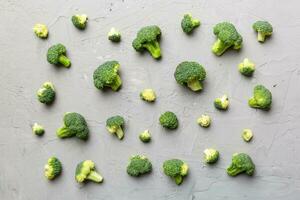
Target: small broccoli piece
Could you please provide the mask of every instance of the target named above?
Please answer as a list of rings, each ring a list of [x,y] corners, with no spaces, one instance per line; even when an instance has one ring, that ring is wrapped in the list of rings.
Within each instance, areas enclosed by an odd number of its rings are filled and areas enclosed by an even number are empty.
[[[217,39],[212,48],[213,54],[214,52],[217,56],[221,56],[226,50],[232,47],[233,49],[237,50],[241,48],[242,46],[243,39],[242,37],[237,31],[234,25],[228,22],[221,22],[223,23],[218,23],[218,24],[214,26],[213,31],[214,35],[216,35]]]
[[[229,105],[229,100],[227,95],[223,95],[222,97],[218,98],[217,97],[214,101],[214,105],[217,109],[222,110],[227,110]]]
[[[57,44],[52,46],[48,49],[47,56],[47,61],[51,64],[58,65],[60,64],[64,66],[65,67],[69,68],[71,66],[71,62],[67,56],[66,58],[66,47],[64,45],[60,44]]]
[[[152,171],[152,166],[151,162],[146,156],[140,155],[135,155],[130,158],[130,161],[127,167],[127,173],[131,176],[137,177],[144,174],[148,173]]]
[[[271,108],[272,100],[272,93],[266,88],[262,85],[258,85],[256,86],[255,86],[253,91],[254,95],[248,101],[249,106],[253,108],[256,108],[264,110],[268,110]]]
[[[235,176],[241,173],[246,173],[247,175],[252,176],[253,175],[255,170],[255,166],[250,156],[244,153],[234,153],[232,157],[232,162],[228,168],[227,167],[227,171],[228,175],[233,176]]]
[[[239,71],[239,72],[245,76],[252,76],[252,75],[255,70],[255,64],[252,62],[247,58],[245,58],[242,63],[240,63],[238,67]]]
[[[87,24],[88,19],[87,15],[83,14],[82,15],[76,14],[78,15],[73,15],[71,19],[72,22],[75,27],[81,30],[85,29]]]
[[[143,142],[146,143],[150,142],[151,138],[151,134],[150,134],[149,130],[146,130],[139,135],[139,139]]]
[[[188,34],[192,33],[195,28],[199,26],[200,26],[200,20],[196,19],[193,18],[191,14],[185,14],[181,22],[181,26],[183,31]]]
[[[33,30],[37,37],[44,39],[46,39],[48,36],[48,29],[46,25],[42,24],[35,24]]]
[[[183,181],[183,177],[187,175],[188,174],[188,170],[189,168],[187,164],[183,161],[178,159],[169,159],[171,160],[166,160],[163,164],[163,170],[165,174],[166,175],[170,177],[174,180],[177,185],[180,185]]]
[[[111,29],[108,34],[108,39],[113,42],[120,42],[121,40],[121,35],[119,31],[114,28],[111,28]]]
[[[179,83],[181,85],[185,85],[189,87],[192,91],[199,91],[203,89],[203,87],[202,82],[205,80],[206,76],[206,72],[203,66],[196,62],[194,62],[184,61],[178,65],[175,71],[174,76],[178,84]]]
[[[206,163],[211,164],[215,163],[218,160],[219,156],[219,152],[217,150],[210,148],[209,149],[205,149],[204,152],[204,159]]]
[[[55,157],[52,157],[48,159],[47,163],[44,168],[44,174],[47,179],[52,180],[61,174],[62,169],[62,165],[59,159]]]
[[[154,25],[152,26],[148,26],[144,27],[139,30],[135,39],[133,40],[132,45],[135,50],[141,52],[147,49],[152,56],[153,58],[157,59],[161,57],[161,51],[159,41],[161,35],[161,31],[159,27]]]
[[[252,26],[254,30],[258,33],[257,38],[258,41],[260,42],[264,42],[266,37],[267,36],[271,36],[273,32],[273,28],[271,24],[269,22],[265,21],[257,21],[252,25],[254,26]]]
[[[32,125],[32,130],[34,134],[40,136],[44,134],[45,132],[44,127],[41,125],[37,123],[34,123],[33,127]]]
[[[58,129],[56,133],[59,138],[65,138],[76,137],[83,140],[87,140],[88,138],[89,130],[86,122],[84,118],[81,114],[74,112],[69,112],[65,113],[63,120],[64,123],[62,127]]]
[[[44,82],[42,86],[37,92],[37,96],[38,100],[42,103],[46,104],[50,105],[49,104],[53,103],[53,102],[55,99],[55,93],[56,95],[55,91],[54,86],[51,82],[45,82],[45,84]]]
[[[125,122],[124,118],[118,115],[117,116],[113,116],[107,119],[106,124],[106,129],[107,129],[109,133],[114,134],[118,137],[118,139],[122,140],[124,136],[123,128],[125,123]]]
[[[211,117],[207,115],[200,115],[202,116],[197,119],[197,123],[201,126],[205,128],[209,127],[211,123]]]
[[[113,91],[117,91],[121,86],[122,85],[122,81],[118,73],[120,66],[120,64],[116,61],[107,61],[101,65],[94,71],[93,78],[95,87],[102,90],[103,89],[106,87],[110,87]]]
[[[242,133],[242,138],[243,138],[245,142],[251,142],[249,141],[253,138],[253,134],[251,130],[249,129],[244,129]]]
[[[149,102],[154,102],[156,99],[156,95],[154,90],[150,89],[144,89],[144,90],[140,92],[140,97],[141,99],[146,101]]]
[[[95,163],[91,160],[87,160],[80,162],[77,166],[75,172],[75,178],[78,183],[82,183],[89,180],[95,182],[99,183],[103,182],[103,178],[100,173],[98,173],[95,169]]]
[[[164,127],[168,129],[176,129],[178,126],[178,121],[177,116],[172,112],[168,111],[162,114],[161,115],[159,119],[160,124]]]

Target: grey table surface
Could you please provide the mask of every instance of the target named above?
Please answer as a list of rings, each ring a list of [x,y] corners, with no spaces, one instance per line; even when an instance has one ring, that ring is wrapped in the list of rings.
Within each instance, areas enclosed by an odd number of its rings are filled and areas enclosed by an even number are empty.
[[[0,41],[0,125],[0,200],[30,200],[53,199],[58,200],[77,199],[102,200],[139,199],[198,200],[203,199],[258,200],[279,199],[292,200],[299,199],[300,193],[300,122],[300,96],[299,92],[300,78],[299,58],[300,46],[300,27],[299,0],[282,1],[270,0],[229,0],[221,1],[215,0],[133,1],[91,0],[87,1],[73,0],[66,1],[0,0],[0,16],[1,20]],[[214,56],[211,52],[211,46],[215,39],[211,29],[215,24],[225,20],[233,22],[244,39],[244,46],[240,52],[228,51],[221,57]],[[196,60],[205,66],[208,74],[204,91],[200,93],[194,93],[176,83],[173,76],[177,64],[185,60]],[[164,58],[157,62],[146,53],[142,55],[135,52],[130,44],[141,26],[158,24],[162,30],[161,46]],[[103,62],[114,59],[120,62],[123,87],[119,92],[100,92],[94,86],[92,80],[93,71]],[[62,125],[63,114],[68,111],[78,112],[86,117],[90,130],[90,139],[85,143],[75,138],[63,140],[56,138],[55,130]],[[257,168],[254,177],[240,176],[231,179],[224,171],[231,161],[231,155],[236,152],[245,152],[252,156]],[[92,159],[105,179],[103,185],[89,183],[84,186],[77,184],[74,179],[74,171],[77,163],[85,159]],[[179,158],[184,160],[190,165],[190,173],[181,186],[175,185],[161,170],[163,161],[170,158]],[[272,91],[274,99],[271,111],[265,112],[249,108],[247,102],[256,84],[263,84]],[[129,177],[125,171],[129,157],[134,154],[145,154],[151,159],[154,167],[151,174],[138,178]],[[65,43],[73,66],[69,69],[54,67],[46,62],[46,51],[49,46],[58,42]],[[126,119],[125,137],[122,142],[107,133],[105,126],[106,119],[113,114],[122,114]],[[54,104],[48,107],[38,102],[36,98],[36,92],[43,82],[50,80],[56,85],[57,98]],[[262,45],[256,41],[256,34],[251,27],[253,22],[261,19],[270,21],[274,27],[274,35]],[[52,182],[46,180],[43,174],[43,168],[48,158],[54,155],[61,159],[64,168],[61,176]],[[176,131],[168,132],[158,125],[159,114],[167,110],[174,111],[179,116],[180,126]],[[201,26],[189,37],[183,33],[180,27],[180,20],[185,12],[190,12],[202,22]],[[253,78],[247,79],[238,73],[237,66],[246,56],[256,63],[257,69]],[[77,31],[69,20],[74,13],[86,13],[89,17],[88,28],[84,31]],[[208,166],[203,163],[203,149],[213,147],[220,151],[221,157],[216,165]],[[226,112],[218,112],[213,106],[213,99],[227,92],[230,99],[230,109]],[[33,25],[38,22],[48,24],[51,36],[46,40],[38,39],[32,32]],[[147,104],[139,99],[139,92],[145,88],[154,88],[159,96],[155,104]],[[111,27],[117,27],[121,32],[123,38],[121,44],[113,44],[107,40],[107,33]],[[208,130],[198,126],[195,121],[204,112],[212,116],[212,125]],[[35,122],[43,124],[47,130],[43,137],[35,137],[31,131],[31,125]],[[139,141],[138,134],[145,129],[149,129],[153,136],[153,141],[146,145]],[[242,128],[251,128],[254,132],[254,140],[248,144],[241,139]]]

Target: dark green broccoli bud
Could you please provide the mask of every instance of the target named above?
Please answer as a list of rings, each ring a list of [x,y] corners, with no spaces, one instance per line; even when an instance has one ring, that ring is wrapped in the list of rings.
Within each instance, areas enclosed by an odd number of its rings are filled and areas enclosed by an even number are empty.
[[[176,129],[178,126],[178,121],[177,116],[172,112],[168,111],[162,114],[161,115],[159,119],[160,124],[164,127],[170,129]]]
[[[113,91],[117,91],[121,86],[122,85],[122,81],[118,73],[118,72],[120,65],[117,61],[107,61],[101,65],[94,71],[93,78],[95,87],[102,90],[103,89],[106,87],[110,87]]]
[[[242,133],[242,138],[243,138],[245,142],[251,142],[249,141],[253,138],[253,134],[251,130],[249,129],[244,129]]]
[[[46,39],[48,36],[48,29],[46,25],[42,24],[35,24],[33,30],[37,37],[44,39]]]
[[[218,56],[220,56],[228,49],[232,47],[233,49],[237,50],[241,48],[242,46],[242,41],[243,41],[242,37],[237,31],[234,25],[228,22],[221,22],[223,23],[218,23],[218,24],[214,26],[213,31],[217,38],[217,40],[214,44],[212,48],[213,53],[214,53]]]
[[[256,86],[255,86],[253,91],[254,95],[248,101],[249,106],[253,108],[256,108],[264,110],[268,110],[271,108],[272,100],[272,93],[266,88],[262,85],[258,85]]]
[[[120,42],[121,40],[121,35],[119,31],[114,28],[111,28],[111,29],[108,34],[108,39],[113,42]]]
[[[271,36],[273,32],[273,28],[271,24],[269,22],[265,21],[257,21],[252,25],[254,26],[252,26],[254,30],[258,33],[257,38],[258,41],[260,42],[264,42],[266,37],[267,36]]]
[[[223,95],[222,97],[218,98],[217,97],[214,101],[214,105],[217,109],[222,110],[227,110],[229,105],[229,100],[227,95]]]
[[[59,138],[63,138],[76,137],[83,140],[87,140],[88,138],[89,130],[86,122],[83,116],[78,113],[72,112],[67,112],[69,113],[65,113],[63,120],[64,124],[61,128],[58,129],[56,133]]]
[[[98,173],[95,169],[95,163],[92,161],[90,160],[86,160],[79,163],[76,168],[75,174],[75,178],[78,183],[82,183],[89,180],[95,182],[99,183],[103,182],[103,178],[100,173]]]
[[[127,173],[131,176],[137,177],[144,174],[148,173],[152,171],[152,166],[151,162],[146,156],[140,155],[135,155],[130,158],[130,161],[127,167]]]
[[[154,91],[155,90],[149,89],[144,89],[144,90],[140,92],[140,98],[145,101],[150,102],[154,102],[156,99],[156,95]]]
[[[249,60],[250,59],[245,58],[242,63],[239,64],[238,68],[240,73],[244,75],[245,76],[252,76],[252,75],[255,70],[255,64]]]
[[[166,175],[170,177],[174,180],[177,185],[180,185],[183,181],[183,177],[187,175],[188,174],[188,170],[189,168],[187,164],[181,160],[177,159],[169,159],[171,160],[166,160],[163,164],[163,170],[165,174]]]
[[[64,66],[65,67],[69,68],[71,66],[71,62],[67,56],[66,58],[66,47],[64,45],[60,44],[57,44],[52,46],[48,49],[47,56],[47,61],[51,64],[57,65],[60,64]]]
[[[149,130],[146,130],[139,135],[139,139],[143,142],[146,143],[150,142],[151,138],[151,134],[150,134]]]
[[[41,125],[37,123],[34,123],[33,127],[32,125],[32,130],[34,134],[40,136],[44,134],[45,132],[44,127]]]
[[[227,171],[228,175],[233,176],[235,176],[241,173],[246,173],[247,175],[252,176],[253,175],[255,170],[255,166],[250,156],[244,153],[234,153],[232,157],[232,162],[228,168],[227,167]]]
[[[179,83],[181,85],[187,85],[191,90],[195,91],[199,91],[203,89],[203,87],[202,82],[205,80],[206,76],[206,72],[203,66],[196,62],[194,62],[184,61],[178,65],[174,74],[174,76],[178,84]]]
[[[216,150],[211,148],[209,149],[205,149],[204,152],[204,159],[206,163],[211,164],[215,163],[218,160],[219,156],[219,152]]]
[[[114,134],[118,137],[118,139],[122,140],[124,136],[123,128],[125,123],[125,122],[124,118],[118,115],[116,116],[114,116],[107,119],[106,123],[106,127],[109,133]]]
[[[55,99],[55,90],[53,84],[50,82],[45,82],[42,86],[37,92],[37,96],[39,101],[42,103],[47,104],[52,104]]]
[[[191,14],[185,14],[181,22],[181,26],[183,31],[188,34],[192,33],[195,28],[199,26],[200,26],[200,21],[198,19],[194,19]]]
[[[211,117],[208,115],[203,115],[197,119],[197,123],[201,126],[205,128],[209,127],[211,123]]]
[[[56,157],[52,157],[48,159],[47,163],[44,168],[44,174],[47,179],[52,180],[61,174],[62,169],[62,165],[60,161]]]
[[[72,22],[75,27],[82,30],[86,28],[87,23],[88,19],[87,15],[84,14],[80,15],[76,14],[78,15],[73,15],[71,19]]]
[[[154,25],[152,26],[148,26],[144,27],[139,30],[135,39],[133,40],[132,45],[135,50],[141,52],[145,50],[143,49],[147,49],[152,56],[153,58],[157,59],[161,57],[161,51],[159,41],[161,35],[161,31],[159,27]]]

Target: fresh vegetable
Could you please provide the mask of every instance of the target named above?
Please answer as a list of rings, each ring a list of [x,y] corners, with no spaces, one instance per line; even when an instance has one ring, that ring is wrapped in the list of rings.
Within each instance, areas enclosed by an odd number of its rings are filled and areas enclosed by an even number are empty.
[[[149,102],[154,102],[156,99],[156,94],[154,90],[152,89],[144,89],[144,90],[140,92],[140,97],[141,99],[146,101]]]
[[[100,173],[98,173],[95,169],[95,163],[91,160],[86,160],[79,163],[76,168],[75,174],[75,178],[78,183],[82,183],[87,181],[91,181],[99,183],[103,182],[103,178]]]
[[[51,64],[58,65],[60,64],[64,66],[65,67],[69,68],[71,66],[71,62],[69,58],[66,55],[66,47],[62,44],[57,44],[52,46],[48,49],[47,56],[47,61]]]
[[[114,134],[118,137],[118,139],[122,140],[124,136],[123,128],[125,124],[125,121],[123,117],[118,115],[114,116],[113,116],[107,119],[106,124],[106,129],[107,129],[109,133]]]
[[[235,176],[241,173],[246,173],[247,175],[252,176],[253,175],[255,170],[255,166],[250,156],[244,153],[234,153],[232,157],[232,162],[228,168],[227,167],[227,171],[228,175],[233,176]]]
[[[55,157],[50,157],[47,162],[47,163],[44,168],[44,174],[47,179],[52,180],[61,174],[62,169],[62,165],[59,159]]]
[[[183,161],[179,159],[169,159],[171,160],[166,160],[163,164],[163,170],[165,174],[166,175],[170,177],[174,180],[177,185],[180,185],[183,181],[184,175],[185,177],[188,173],[189,166]]]
[[[35,24],[33,30],[37,37],[44,39],[46,39],[48,36],[48,29],[46,25],[42,24]]]
[[[127,167],[127,173],[131,176],[137,177],[147,173],[151,172],[152,168],[152,166],[151,162],[146,156],[142,155],[135,155],[130,158],[130,161]]]
[[[245,58],[242,63],[239,64],[238,68],[240,73],[245,76],[252,76],[252,75],[255,70],[255,64],[252,62],[247,58]]]
[[[50,105],[49,104],[53,103],[53,102],[55,99],[55,95],[56,95],[55,91],[54,86],[51,82],[45,82],[45,84],[44,82],[42,86],[37,92],[37,96],[38,100],[42,103],[46,104]]]
[[[149,130],[145,130],[144,132],[140,133],[139,138],[142,142],[146,143],[150,142],[151,138],[151,134],[150,134]]]
[[[257,40],[260,42],[264,42],[267,36],[271,36],[273,32],[273,28],[271,24],[267,21],[257,21],[253,24],[253,28],[257,33]]]
[[[197,119],[197,123],[201,126],[205,128],[209,127],[211,123],[211,117],[208,115],[200,115],[202,116]]]
[[[218,160],[219,156],[219,152],[216,150],[212,148],[208,148],[210,149],[205,149],[204,152],[204,161],[209,164],[215,163]]]
[[[113,42],[120,42],[121,40],[121,36],[120,32],[116,29],[115,28],[111,28],[111,29],[108,34],[108,39]]]
[[[181,26],[183,31],[188,34],[192,33],[194,29],[198,27],[199,25],[200,27],[200,20],[193,18],[191,14],[187,13],[189,14],[185,14],[181,22]]]
[[[40,136],[44,134],[45,132],[44,127],[41,125],[37,123],[34,123],[33,127],[32,125],[32,130],[34,134]]]
[[[227,110],[229,105],[229,100],[227,95],[226,94],[222,96],[223,97],[217,98],[214,100],[214,105],[217,109],[222,110]]]
[[[75,14],[77,15],[73,15],[71,19],[72,22],[75,27],[82,30],[86,28],[87,23],[88,19],[87,15],[83,14],[79,15],[81,14]]]
[[[253,138],[253,134],[251,130],[249,129],[244,129],[242,133],[242,138],[243,138],[245,142],[251,142],[249,141]]]
[[[251,97],[248,101],[249,106],[253,108],[256,108],[264,110],[268,110],[271,108],[272,100],[272,94],[267,88],[262,85],[257,85],[254,87],[253,94],[254,92],[253,97]]]
[[[166,112],[162,114],[161,115],[159,119],[160,124],[164,127],[168,129],[176,129],[178,126],[178,121],[177,117],[173,112],[169,111]]]

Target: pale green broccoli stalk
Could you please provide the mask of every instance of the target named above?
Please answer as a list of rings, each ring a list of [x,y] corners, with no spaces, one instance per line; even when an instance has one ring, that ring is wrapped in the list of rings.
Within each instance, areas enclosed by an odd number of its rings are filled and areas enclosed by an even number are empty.
[[[240,73],[245,76],[252,76],[252,75],[255,70],[255,64],[252,62],[247,58],[245,58],[242,63],[239,64],[238,68]]]
[[[32,130],[34,134],[40,136],[44,134],[45,132],[44,127],[41,125],[37,123],[34,123],[33,127],[32,125]]]
[[[89,180],[94,182],[99,183],[103,182],[103,178],[100,173],[98,173],[95,169],[95,164],[93,161],[89,160],[86,160],[79,163],[76,168],[75,174],[75,178],[78,183],[82,183],[87,181]]]
[[[37,92],[37,96],[38,100],[42,103],[46,104],[50,105],[49,104],[53,103],[53,102],[55,99],[55,95],[56,95],[55,91],[54,86],[51,82],[45,82],[45,84],[44,82],[42,86]]]
[[[211,117],[208,115],[200,115],[202,116],[197,119],[197,123],[201,126],[205,128],[209,127],[211,123]]]
[[[128,175],[135,177],[137,177],[143,175],[152,171],[152,166],[151,162],[146,156],[142,155],[136,155],[131,157],[129,163],[127,167],[127,171]]]
[[[59,159],[55,157],[52,157],[48,159],[47,163],[44,168],[44,174],[47,179],[52,180],[61,174],[62,169],[62,165]]]
[[[150,134],[149,130],[145,130],[144,132],[140,133],[139,138],[142,142],[146,143],[150,142],[151,138],[151,134]]]
[[[257,40],[260,42],[264,42],[265,40],[266,36],[271,36],[273,32],[273,28],[271,24],[269,22],[265,21],[257,21],[253,24],[253,28],[257,33]]]
[[[200,20],[193,18],[191,14],[185,14],[181,22],[181,26],[183,31],[188,34],[192,33],[194,29],[198,27],[199,25],[200,27]]]
[[[164,127],[168,129],[176,129],[178,126],[178,120],[176,115],[174,115],[176,114],[170,111],[168,111],[162,114],[161,115],[159,119],[160,124]]]
[[[156,99],[156,94],[154,90],[152,89],[144,89],[144,90],[140,92],[140,98],[145,101],[150,102],[154,102]]]
[[[122,140],[124,137],[124,133],[123,128],[125,124],[125,121],[123,117],[118,115],[117,116],[113,116],[107,119],[106,124],[106,129],[107,129],[109,133],[114,134],[118,137],[118,139]]]
[[[214,101],[214,105],[217,109],[222,110],[227,110],[229,105],[229,100],[227,95],[223,95],[222,97],[218,98],[217,97]]]
[[[69,68],[71,66],[71,62],[69,58],[66,55],[66,47],[62,44],[57,44],[50,47],[47,52],[47,61],[51,64],[58,65],[60,64],[67,68]]]
[[[254,174],[255,170],[255,166],[250,156],[244,153],[234,153],[232,157],[232,162],[228,168],[227,167],[227,171],[228,175],[233,176],[235,176],[241,173],[245,173],[250,176],[251,176]]]
[[[251,142],[249,141],[253,138],[253,134],[251,130],[249,129],[244,129],[242,133],[242,137],[245,142]]]
[[[83,14],[82,15],[76,14],[78,15],[73,15],[71,19],[72,22],[75,27],[81,30],[85,29],[87,24],[88,19],[87,15]]]
[[[209,149],[205,149],[204,152],[204,161],[209,164],[213,164],[214,163],[218,160],[219,156],[219,152],[217,150],[210,148]]]
[[[267,88],[262,85],[258,85],[254,87],[253,94],[254,92],[253,97],[251,97],[248,101],[248,103],[250,107],[264,110],[268,110],[271,108],[272,100],[272,94]]]
[[[165,174],[166,175],[170,177],[174,180],[177,185],[180,185],[183,181],[184,175],[185,177],[188,173],[189,166],[183,161],[178,159],[169,159],[171,160],[166,160],[163,164],[163,170]]]
[[[111,28],[111,29],[108,34],[108,39],[113,42],[120,42],[121,40],[121,36],[120,32],[116,29],[115,28]]]
[[[42,24],[35,24],[33,28],[33,30],[37,37],[44,39],[46,39],[48,36],[48,29],[46,25]]]

